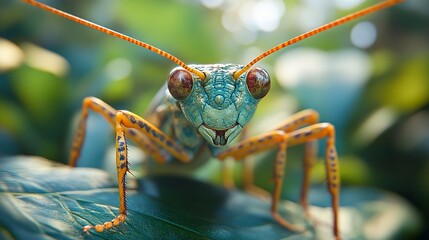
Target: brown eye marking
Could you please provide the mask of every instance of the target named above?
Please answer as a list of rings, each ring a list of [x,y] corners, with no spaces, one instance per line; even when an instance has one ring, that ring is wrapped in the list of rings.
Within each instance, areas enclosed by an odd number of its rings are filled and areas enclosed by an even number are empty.
[[[270,88],[270,78],[268,73],[263,69],[259,67],[256,67],[248,71],[246,78],[246,81],[247,87],[251,95],[256,99],[260,99],[264,97],[269,92]]]
[[[184,69],[178,68],[180,69],[176,69],[171,72],[168,81],[168,88],[170,93],[174,98],[178,100],[182,100],[186,98],[190,95],[193,85],[193,80],[192,76],[190,72]]]

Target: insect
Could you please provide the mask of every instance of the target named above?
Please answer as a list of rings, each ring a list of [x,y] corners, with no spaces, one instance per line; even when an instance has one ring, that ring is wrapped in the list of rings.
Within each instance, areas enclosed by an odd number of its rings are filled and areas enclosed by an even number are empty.
[[[301,203],[306,214],[308,215],[307,197],[309,172],[313,142],[322,139],[326,139],[325,162],[327,178],[327,186],[332,199],[333,225],[333,233],[336,238],[340,239],[339,222],[339,198],[340,184],[338,160],[335,145],[335,127],[328,123],[319,123],[318,113],[312,110],[305,110],[294,115],[282,122],[274,129],[262,134],[242,140],[231,146],[230,143],[240,134],[255,112],[258,102],[270,91],[270,77],[266,70],[253,66],[267,56],[297,42],[367,14],[372,13],[399,3],[404,0],[388,0],[351,14],[286,41],[264,52],[245,65],[233,64],[187,65],[176,57],[151,45],[77,17],[33,0],[24,0],[25,2],[76,22],[150,50],[180,65],[171,71],[165,87],[160,90],[160,98],[156,99],[150,118],[156,121],[151,123],[148,120],[128,111],[116,110],[101,100],[93,97],[84,98],[81,115],[70,155],[70,165],[75,166],[80,154],[85,136],[87,116],[90,110],[101,115],[114,127],[116,134],[116,160],[119,194],[119,214],[113,219],[104,223],[82,227],[85,232],[95,229],[98,233],[112,228],[125,221],[127,215],[125,178],[128,172],[128,145],[126,139],[133,141],[157,162],[168,164],[178,163],[187,164],[201,160],[198,154],[203,147],[209,150],[213,156],[220,160],[231,158],[242,160],[250,155],[271,149],[276,149],[276,156],[274,160],[274,187],[271,212],[274,219],[281,225],[292,230],[300,231],[300,228],[290,223],[278,213],[277,209],[281,191],[286,159],[286,151],[289,146],[306,143],[304,162],[304,183],[302,188]]]

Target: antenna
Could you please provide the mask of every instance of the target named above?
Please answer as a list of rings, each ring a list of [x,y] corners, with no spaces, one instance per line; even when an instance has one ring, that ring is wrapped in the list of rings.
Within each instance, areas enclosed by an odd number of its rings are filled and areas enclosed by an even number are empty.
[[[314,29],[282,43],[264,52],[255,58],[251,61],[243,68],[237,71],[233,75],[234,79],[238,79],[241,75],[252,67],[256,63],[267,56],[284,48],[291,45],[317,34],[332,28],[350,21],[363,16],[380,10],[397,4],[406,0],[387,0],[385,1],[374,5],[354,13],[352,13],[346,16],[336,20]]]
[[[23,1],[40,8],[46,10],[55,14],[71,20],[78,23],[92,28],[99,31],[118,38],[147,49],[160,55],[174,62],[185,69],[192,73],[193,73],[203,80],[205,79],[205,74],[197,69],[192,68],[187,65],[182,61],[176,57],[162,50],[144,42],[115,31],[83,19],[67,13],[49,6],[33,0],[23,0]]]

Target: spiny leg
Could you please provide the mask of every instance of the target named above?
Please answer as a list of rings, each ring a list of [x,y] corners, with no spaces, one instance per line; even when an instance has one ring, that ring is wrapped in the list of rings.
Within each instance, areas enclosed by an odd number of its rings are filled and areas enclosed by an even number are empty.
[[[155,145],[156,144],[162,147],[178,159],[184,162],[188,162],[190,158],[184,150],[166,135],[150,123],[136,115],[125,111],[117,111],[99,99],[92,97],[87,97],[83,102],[83,107],[76,134],[74,138],[70,164],[75,166],[80,153],[85,135],[88,110],[91,110],[103,116],[109,123],[115,127],[116,133],[116,163],[118,180],[119,196],[119,215],[110,221],[102,224],[98,224],[94,226],[90,225],[83,227],[85,233],[94,228],[98,233],[118,225],[125,220],[127,212],[126,201],[126,196],[125,180],[127,172],[129,172],[128,164],[127,147],[126,137],[131,139],[134,142],[152,157],[162,163],[166,161],[164,156],[160,152]]]
[[[114,227],[125,221],[127,213],[126,196],[126,175],[129,170],[128,165],[128,152],[126,140],[125,136],[125,132],[119,124],[117,124],[116,131],[116,163],[118,183],[119,199],[119,215],[110,221],[102,224],[92,225],[88,225],[83,227],[84,231],[87,232],[93,228],[98,232],[103,232],[103,231]]]
[[[286,146],[290,146],[300,144],[312,142],[320,139],[327,138],[326,147],[325,163],[328,181],[328,189],[332,197],[333,225],[333,233],[336,238],[340,240],[338,225],[339,191],[339,172],[337,154],[335,148],[335,131],[333,125],[326,123],[319,123],[289,133],[279,130],[272,131],[243,141],[219,154],[218,157],[221,161],[227,157],[232,157],[239,161],[249,155],[276,147],[278,147],[276,158],[275,171],[275,190],[273,194],[272,205],[272,213],[275,220],[282,225],[292,230],[298,230],[299,228],[290,223],[278,214],[277,207],[280,198],[281,186],[283,179],[283,169],[286,162]]]
[[[127,172],[129,172],[128,163],[128,154],[126,138],[126,133],[132,130],[143,135],[155,143],[169,152],[173,156],[185,163],[190,162],[190,157],[182,147],[174,142],[170,137],[144,119],[128,111],[117,111],[115,124],[116,136],[116,163],[118,179],[119,197],[119,215],[109,222],[105,222],[104,224],[99,224],[94,226],[90,225],[84,227],[84,231],[88,231],[93,228],[98,232],[106,230],[118,225],[125,220],[127,213],[125,180]]]

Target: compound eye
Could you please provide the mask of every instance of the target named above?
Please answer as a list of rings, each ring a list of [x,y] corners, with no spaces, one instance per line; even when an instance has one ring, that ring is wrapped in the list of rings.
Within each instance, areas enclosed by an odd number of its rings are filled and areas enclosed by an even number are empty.
[[[264,69],[257,67],[255,67],[248,71],[246,78],[246,81],[247,87],[251,95],[256,99],[260,99],[264,97],[269,92],[270,88],[270,78],[268,74]]]
[[[174,69],[170,74],[168,81],[168,88],[170,93],[174,98],[178,100],[182,100],[186,98],[190,95],[193,85],[193,79],[191,73],[184,69]]]

